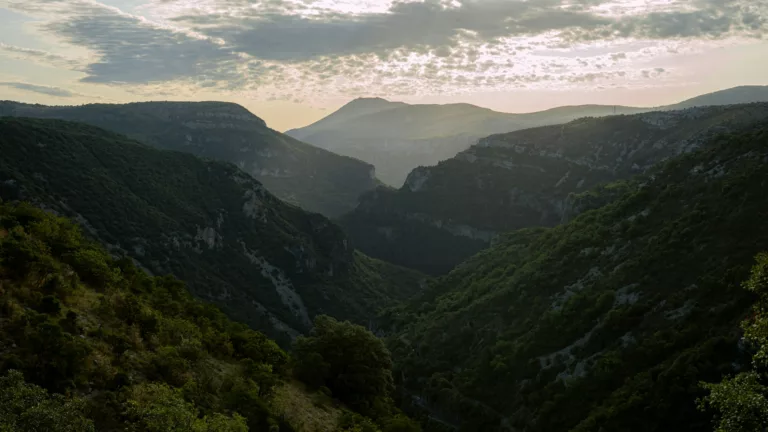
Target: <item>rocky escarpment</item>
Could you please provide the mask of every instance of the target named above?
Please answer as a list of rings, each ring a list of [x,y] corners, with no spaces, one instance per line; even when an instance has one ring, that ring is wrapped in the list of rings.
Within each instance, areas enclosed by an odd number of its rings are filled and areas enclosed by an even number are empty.
[[[377,183],[373,166],[351,158],[338,155],[309,145],[268,128],[264,121],[239,105],[219,102],[151,102],[120,105],[98,104],[70,107],[51,107],[0,101],[0,115],[62,119],[87,123],[123,134],[154,147],[185,152],[208,158],[231,162],[263,183],[268,190],[282,199],[311,211],[320,212],[332,218],[354,208],[359,195],[374,188]]]
[[[475,146],[436,166],[418,168],[412,171],[402,188],[377,191],[366,195],[357,209],[342,219],[353,241],[366,253],[403,265],[434,273],[445,272],[490,243],[495,234],[524,227],[553,226],[572,218],[581,212],[610,202],[611,190],[602,190],[599,198],[589,191],[598,185],[633,177],[670,158],[697,149],[715,134],[744,128],[768,118],[768,104],[749,104],[737,106],[694,108],[679,111],[659,112],[599,118],[585,118],[562,125],[542,127],[482,138]],[[366,233],[379,233],[369,238]]]
[[[467,149],[481,138],[494,134],[505,133],[535,127],[565,123],[579,118],[675,110],[699,106],[737,104],[768,101],[768,87],[753,86],[749,87],[738,87],[702,96],[675,105],[653,108],[593,105],[564,106],[538,112],[519,114],[497,112],[484,108],[467,104],[429,105],[412,105],[380,99],[359,99],[352,101],[335,112],[311,125],[286,132],[290,136],[337,153],[361,159],[374,165],[381,180],[394,187],[402,186],[410,171],[419,166],[430,166],[453,157],[459,152]]]
[[[551,432],[634,431],[670,430],[692,432],[712,431],[711,415],[697,410],[696,399],[706,394],[699,382],[714,382],[748,365],[750,354],[741,342],[740,322],[748,315],[754,298],[741,284],[747,278],[755,256],[768,248],[768,201],[764,199],[768,178],[768,119],[760,127],[701,141],[698,150],[669,159],[635,178],[586,192],[592,196],[615,195],[610,203],[553,228],[529,228],[502,234],[493,245],[434,282],[424,294],[388,312],[389,347],[398,363],[396,369],[406,389],[412,392],[411,408],[442,423],[446,419],[463,430]],[[688,147],[670,144],[671,153]]]
[[[380,308],[418,292],[421,275],[366,258],[352,249],[341,229],[320,214],[308,212],[279,200],[255,179],[231,164],[203,160],[188,154],[159,150],[92,126],[56,120],[2,118],[0,124],[0,199],[25,200],[76,220],[91,237],[103,243],[114,255],[129,256],[154,275],[173,274],[185,282],[193,293],[222,307],[229,315],[267,333],[286,345],[292,337],[309,329],[314,315],[325,314],[363,322]]]

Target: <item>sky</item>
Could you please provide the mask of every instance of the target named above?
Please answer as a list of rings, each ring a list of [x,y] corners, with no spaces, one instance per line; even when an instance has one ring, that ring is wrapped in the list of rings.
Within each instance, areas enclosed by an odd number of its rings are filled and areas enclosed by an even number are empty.
[[[558,106],[593,103],[656,107],[717,90],[742,85],[768,85],[768,0],[0,0],[0,99],[57,105],[158,100],[220,100],[240,103],[279,131],[302,126],[322,118],[356,97],[378,97],[411,103],[469,103],[505,112],[530,112]]]

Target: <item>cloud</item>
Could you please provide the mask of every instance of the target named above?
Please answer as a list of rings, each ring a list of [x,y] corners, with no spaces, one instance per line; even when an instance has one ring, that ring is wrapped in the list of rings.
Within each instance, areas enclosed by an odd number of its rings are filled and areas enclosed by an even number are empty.
[[[130,14],[93,0],[0,0],[1,5],[39,18],[39,29],[63,42],[88,49],[93,56],[84,63],[41,51],[0,45],[1,51],[81,71],[84,82],[116,85],[143,94],[177,88],[206,89],[238,93],[255,98],[299,99],[362,95],[374,93],[388,96],[484,91],[535,86],[589,85],[610,79],[648,83],[646,77],[659,76],[658,64],[640,66],[646,73],[633,71],[637,59],[676,55],[688,45],[731,38],[758,37],[768,31],[768,4],[761,0],[647,0],[642,2],[621,0],[187,0],[153,0],[135,9],[146,16]],[[659,47],[646,54],[643,46]]]
[[[66,98],[78,96],[84,96],[77,93],[72,92],[68,90],[57,87],[31,84],[22,82],[0,82],[0,86],[13,88],[21,90],[43,94],[51,96]]]
[[[3,52],[17,59],[29,60],[48,65],[67,68],[70,69],[77,69],[82,66],[82,61],[68,58],[42,50],[25,48],[7,44],[0,42],[0,52]]]
[[[267,14],[261,8],[230,9],[228,13],[187,15],[172,18],[175,22],[185,25],[201,33],[226,40],[238,50],[262,59],[285,61],[302,61],[327,56],[374,54],[384,57],[396,50],[406,52],[425,53],[435,49],[441,54],[464,43],[497,43],[503,38],[525,35],[533,35],[566,28],[592,29],[610,23],[607,19],[589,13],[568,11],[558,7],[555,1],[539,0],[525,2],[504,0],[465,1],[457,7],[448,7],[435,0],[421,2],[395,2],[388,11],[349,16],[336,13],[306,16],[291,14]]]
[[[429,52],[443,53],[465,42],[475,44],[502,44],[509,38],[550,34],[567,45],[579,42],[625,38],[665,39],[676,38],[718,38],[736,35],[758,36],[766,30],[768,7],[765,3],[745,0],[705,0],[671,1],[673,7],[644,9],[644,13],[632,13],[614,8],[599,9],[613,4],[608,0],[532,0],[526,1],[504,0],[465,0],[452,7],[436,0],[417,2],[396,2],[385,12],[348,15],[330,12],[307,15],[275,11],[286,2],[270,2],[272,12],[266,12],[260,7],[235,7],[244,3],[236,0],[222,0],[229,8],[218,7],[222,12],[213,14],[197,12],[171,17],[175,22],[185,25],[201,33],[226,40],[237,50],[264,59],[283,61],[302,61],[327,56],[374,54],[385,57],[397,50],[420,53]]]

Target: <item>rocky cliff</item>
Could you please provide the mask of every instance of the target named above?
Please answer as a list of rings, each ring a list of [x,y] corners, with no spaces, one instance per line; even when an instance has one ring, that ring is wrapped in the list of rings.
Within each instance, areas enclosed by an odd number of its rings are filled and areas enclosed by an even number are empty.
[[[184,281],[195,295],[220,305],[230,316],[266,332],[284,344],[311,326],[311,318],[318,314],[329,314],[363,323],[381,307],[418,292],[421,275],[373,260],[353,250],[341,229],[320,214],[310,213],[279,200],[255,179],[231,164],[205,160],[179,152],[159,150],[90,125],[54,120],[0,118],[0,199],[28,201],[77,221],[91,237],[99,240],[115,255],[128,256],[155,275],[173,274]]]
[[[744,128],[768,118],[768,103],[696,108],[673,111],[581,119],[562,125],[535,128],[482,138],[475,146],[436,166],[416,168],[399,190],[381,189],[363,196],[360,207],[341,219],[355,244],[373,256],[433,273],[444,272],[488,245],[495,234],[525,227],[552,226],[568,220],[590,206],[590,189],[602,184],[632,177],[667,159],[697,149],[715,134]]]

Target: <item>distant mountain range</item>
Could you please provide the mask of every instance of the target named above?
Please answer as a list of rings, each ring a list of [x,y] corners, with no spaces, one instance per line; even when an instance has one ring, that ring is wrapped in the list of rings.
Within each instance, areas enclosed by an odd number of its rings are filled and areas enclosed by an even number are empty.
[[[629,115],[579,119],[563,125],[547,126],[491,136],[481,139],[477,145],[435,166],[415,168],[400,190],[382,187],[363,196],[357,209],[340,219],[357,248],[372,256],[433,274],[444,273],[487,246],[499,233],[528,227],[557,225],[590,208],[600,205],[605,197],[622,192],[616,184],[596,197],[588,190],[603,184],[633,177],[670,158],[696,149],[712,135],[745,128],[768,119],[768,102],[743,105],[717,106]]]
[[[16,116],[59,119],[82,122],[120,133],[154,147],[185,152],[208,158],[231,162],[263,183],[269,191],[286,201],[330,217],[335,217],[354,208],[360,194],[372,189],[378,184],[372,165],[309,145],[268,128],[264,121],[239,105],[219,102],[155,102],[123,104],[96,104],[68,107],[55,107],[6,101],[0,103],[0,116]]]
[[[426,105],[413,105],[376,98],[354,100],[330,115],[311,125],[285,132],[289,136],[331,151],[363,160],[374,165],[379,179],[392,186],[400,187],[411,170],[419,166],[429,166],[449,158],[475,144],[478,139],[491,135],[546,125],[560,124],[583,117],[594,117],[618,114],[634,114],[653,111],[670,110],[709,105],[724,105],[768,101],[768,87],[749,86],[733,88],[697,97],[674,105],[651,108],[619,106],[586,105],[561,107],[535,113],[517,114],[502,113],[468,104]]]
[[[341,229],[320,214],[310,213],[278,199],[252,177],[231,164],[205,160],[180,152],[160,150],[90,125],[59,120],[0,117],[0,199],[8,201],[24,200],[77,221],[88,235],[106,245],[111,254],[130,257],[154,275],[172,274],[185,281],[194,295],[217,304],[233,318],[265,332],[287,346],[291,337],[308,330],[315,315],[328,314],[365,323],[379,308],[410,296],[420,289],[421,274],[372,259],[354,251]]]

